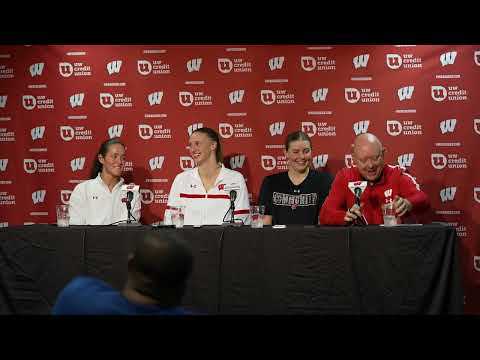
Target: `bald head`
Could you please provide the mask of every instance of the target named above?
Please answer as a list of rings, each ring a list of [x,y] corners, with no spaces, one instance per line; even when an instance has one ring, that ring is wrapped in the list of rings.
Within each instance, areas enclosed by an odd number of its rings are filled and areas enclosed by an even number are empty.
[[[352,145],[352,153],[356,152],[357,151],[361,151],[361,149],[368,148],[380,152],[383,148],[382,144],[378,138],[374,135],[370,133],[359,134],[355,139]]]
[[[370,133],[364,133],[356,137],[352,146],[352,158],[354,163],[357,167],[360,174],[363,178],[369,181],[377,181],[381,176],[384,165],[384,154],[385,150],[379,139],[374,135]]]

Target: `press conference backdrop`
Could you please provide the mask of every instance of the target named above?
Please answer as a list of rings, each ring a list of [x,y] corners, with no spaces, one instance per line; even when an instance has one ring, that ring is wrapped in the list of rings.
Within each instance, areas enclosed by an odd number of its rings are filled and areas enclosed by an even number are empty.
[[[480,143],[480,45],[415,46],[411,45],[274,46],[270,45],[227,46],[215,45],[146,45],[0,46],[0,226],[55,222],[54,205],[67,202],[75,185],[89,177],[90,168],[99,144],[107,138],[120,137],[127,145],[126,179],[140,185],[142,198],[142,220],[147,224],[162,219],[172,181],[176,174],[194,166],[186,147],[189,133],[202,126],[215,128],[220,133],[226,157],[225,165],[244,174],[253,203],[257,201],[260,184],[264,176],[287,169],[282,144],[287,133],[302,128],[313,141],[313,167],[335,173],[344,166],[352,166],[349,147],[355,135],[369,131],[378,135],[387,148],[386,162],[407,167],[431,198],[432,210],[422,221],[437,220],[454,225],[460,238],[467,312],[480,313],[480,162],[475,154]]]

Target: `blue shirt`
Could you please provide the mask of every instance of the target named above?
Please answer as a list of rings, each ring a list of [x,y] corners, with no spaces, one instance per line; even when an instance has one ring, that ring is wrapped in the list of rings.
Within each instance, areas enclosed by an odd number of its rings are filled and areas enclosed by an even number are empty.
[[[73,279],[60,293],[52,310],[52,315],[187,315],[191,314],[181,307],[167,308],[163,308],[156,305],[145,305],[133,303],[129,301],[119,292],[103,281],[90,277],[80,276]]]

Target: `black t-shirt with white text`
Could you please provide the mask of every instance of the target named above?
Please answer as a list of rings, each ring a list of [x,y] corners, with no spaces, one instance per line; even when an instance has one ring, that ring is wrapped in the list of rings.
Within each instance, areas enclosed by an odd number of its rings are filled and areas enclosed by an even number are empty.
[[[318,224],[319,211],[330,190],[333,179],[331,174],[324,172],[319,172],[310,169],[309,173],[302,183],[298,185],[294,185],[290,179],[287,172],[270,175],[264,178],[260,191],[259,200],[259,205],[265,205],[265,215],[272,215],[272,225],[281,224],[295,224],[314,225]]]

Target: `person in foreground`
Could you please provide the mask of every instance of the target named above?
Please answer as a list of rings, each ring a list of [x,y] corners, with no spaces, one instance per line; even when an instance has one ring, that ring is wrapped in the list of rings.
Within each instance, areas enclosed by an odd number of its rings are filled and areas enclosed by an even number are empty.
[[[329,173],[316,171],[311,169],[312,155],[312,145],[309,136],[301,131],[291,132],[286,138],[284,152],[287,159],[288,171],[275,174],[265,177],[261,186],[259,198],[259,205],[265,205],[264,225],[286,224],[299,224],[314,225],[318,224],[319,211],[329,192],[333,178]]]
[[[173,207],[185,206],[184,225],[219,225],[231,219],[230,204],[233,199],[235,207],[234,215],[235,219],[246,224],[249,219],[249,201],[247,188],[243,175],[239,172],[226,168],[223,164],[223,155],[218,134],[212,128],[199,128],[192,133],[189,140],[189,150],[196,167],[179,174],[174,179],[169,195],[165,218],[169,218]]]
[[[129,254],[128,263],[128,272],[126,284],[121,292],[116,290],[103,281],[89,277],[78,277],[71,281],[60,293],[52,311],[52,315],[159,315],[184,315],[192,314],[180,306],[186,287],[187,281],[192,271],[193,257],[189,247],[181,240],[174,239],[173,234],[148,231],[138,242],[134,254]]]
[[[368,224],[383,224],[382,206],[386,203],[392,202],[397,218],[397,222],[414,222],[414,215],[419,214],[427,210],[430,205],[427,195],[421,190],[419,185],[413,177],[407,173],[405,169],[399,166],[385,165],[384,160],[385,149],[377,137],[369,132],[356,137],[352,146],[352,159],[355,167],[342,169],[336,175],[331,190],[320,211],[320,220],[321,224],[338,225],[352,224],[361,221]],[[355,197],[353,188],[359,182],[363,182],[366,186],[360,197],[360,207],[355,202]]]
[[[74,188],[69,201],[70,225],[106,225],[128,220],[126,203],[127,193],[120,189],[124,183],[124,179],[121,176],[125,163],[125,145],[117,138],[112,138],[102,143],[95,157],[93,166],[91,172],[90,179],[79,184]],[[138,191],[133,192],[132,208],[131,212],[135,220],[139,221],[141,210],[141,206],[140,195]]]

